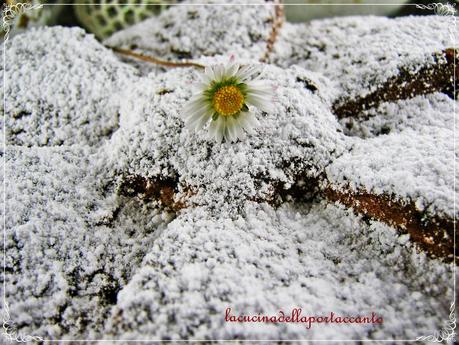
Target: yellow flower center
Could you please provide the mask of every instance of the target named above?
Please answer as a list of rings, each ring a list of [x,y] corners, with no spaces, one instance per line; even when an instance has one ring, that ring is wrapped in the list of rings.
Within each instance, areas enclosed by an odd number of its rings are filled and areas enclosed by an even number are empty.
[[[216,91],[213,97],[213,104],[215,111],[224,116],[229,116],[237,114],[243,107],[244,103],[244,96],[239,88],[233,85],[228,86],[224,86]]]

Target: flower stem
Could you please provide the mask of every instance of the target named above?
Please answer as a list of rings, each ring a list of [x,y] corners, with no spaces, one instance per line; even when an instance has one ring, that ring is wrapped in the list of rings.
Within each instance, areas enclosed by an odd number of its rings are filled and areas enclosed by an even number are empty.
[[[272,52],[280,30],[283,24],[284,20],[284,5],[279,0],[275,0],[274,15],[271,32],[267,42],[266,50],[264,56],[259,61],[264,63],[268,62],[269,57]]]
[[[159,59],[155,57],[143,55],[126,49],[116,47],[106,46],[108,48],[112,50],[117,53],[138,59],[143,61],[148,62],[167,67],[193,67],[202,69],[206,66],[196,63],[192,62],[175,62]]]

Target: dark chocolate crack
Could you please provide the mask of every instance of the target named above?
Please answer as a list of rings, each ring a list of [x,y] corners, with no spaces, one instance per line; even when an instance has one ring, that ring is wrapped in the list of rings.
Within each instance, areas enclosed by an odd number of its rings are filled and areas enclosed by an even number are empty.
[[[371,218],[385,223],[398,229],[400,233],[406,233],[410,235],[410,239],[414,242],[431,257],[436,258],[442,258],[449,262],[453,260],[453,256],[456,255],[454,245],[454,224],[459,225],[452,220],[446,217],[442,218],[437,215],[431,216],[422,211],[418,210],[413,201],[405,202],[395,196],[390,196],[385,194],[379,195],[372,194],[366,191],[354,191],[347,189],[344,191],[337,190],[329,185],[322,190],[324,197],[331,202],[337,202],[351,208],[357,213],[365,215]]]
[[[411,240],[423,251],[427,253],[429,257],[442,259],[446,262],[451,262],[456,254],[454,247],[454,224],[459,225],[452,219],[435,215],[431,215],[417,209],[414,202],[405,200],[394,195],[378,195],[363,191],[353,191],[349,189],[342,191],[336,189],[328,182],[322,182],[325,178],[306,178],[299,174],[295,177],[295,183],[288,187],[281,181],[271,180],[261,175],[257,180],[260,184],[264,183],[269,185],[271,191],[263,198],[250,199],[258,203],[266,202],[275,207],[280,206],[283,202],[294,201],[308,202],[320,196],[333,203],[337,202],[351,209],[356,213],[384,223],[397,229],[400,234],[409,234]],[[147,178],[137,175],[128,175],[123,180],[119,188],[119,193],[125,196],[138,197],[146,202],[151,201],[158,202],[159,206],[176,212],[190,206],[186,199],[191,195],[178,194],[178,180],[174,179]],[[186,190],[193,190],[192,186]]]
[[[339,119],[351,117],[360,118],[363,112],[368,109],[376,107],[385,102],[394,102],[398,100],[409,99],[421,95],[437,92],[442,92],[454,99],[454,94],[455,86],[458,86],[459,67],[456,63],[459,57],[459,50],[454,48],[449,48],[432,55],[434,62],[422,67],[415,73],[412,68],[404,67],[400,68],[399,74],[389,79],[374,91],[365,96],[353,98],[337,100],[333,106],[333,112]]]
[[[178,192],[178,180],[170,178],[149,178],[138,175],[128,175],[123,177],[122,181],[118,189],[118,194],[128,197],[137,197],[146,202],[151,201],[157,201],[161,207],[173,211],[177,211],[186,207],[185,201],[177,200],[176,196]]]

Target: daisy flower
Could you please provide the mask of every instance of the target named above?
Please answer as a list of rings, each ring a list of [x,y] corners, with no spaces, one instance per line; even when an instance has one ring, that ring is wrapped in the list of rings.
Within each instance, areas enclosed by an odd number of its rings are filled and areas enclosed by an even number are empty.
[[[228,66],[218,65],[206,67],[198,86],[199,92],[191,98],[184,108],[183,114],[186,126],[197,131],[210,122],[208,129],[210,137],[221,143],[223,139],[233,142],[244,137],[244,131],[251,133],[254,127],[258,125],[258,121],[255,116],[253,108],[268,112],[273,109],[274,95],[273,88],[260,78],[261,72],[259,68],[254,66],[241,66],[231,62]]]

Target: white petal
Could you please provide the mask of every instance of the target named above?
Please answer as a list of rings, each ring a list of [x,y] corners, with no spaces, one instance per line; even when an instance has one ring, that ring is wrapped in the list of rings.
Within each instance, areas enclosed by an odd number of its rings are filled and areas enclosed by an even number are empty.
[[[201,112],[195,112],[197,113],[188,114],[186,118],[185,117],[185,121],[187,125],[196,121],[203,116],[203,113]]]
[[[241,66],[235,75],[235,77],[236,77],[241,80],[247,75],[247,71],[249,67],[250,66],[245,65],[243,66]]]
[[[244,130],[241,123],[239,118],[235,120],[234,123],[233,130],[234,128],[234,134],[236,138],[236,141],[242,137],[244,133]]]
[[[189,104],[197,102],[202,102],[206,100],[202,94],[203,93],[197,93],[193,95],[192,95],[188,101],[187,104]]]
[[[211,109],[205,104],[198,107],[186,109],[184,111],[183,116],[185,120],[190,121],[195,118],[207,114],[211,112]]]
[[[215,140],[220,143],[222,143],[221,142],[223,138],[223,134],[221,131],[221,121],[222,121],[221,117],[219,117],[215,120],[212,120],[208,128],[209,132],[207,133],[209,133],[208,137],[211,139]]]
[[[205,110],[208,106],[207,102],[203,100],[196,100],[198,101],[188,102],[184,108],[184,112],[188,114],[192,114],[198,111],[200,111]]]
[[[274,104],[270,99],[263,97],[255,95],[251,95],[246,98],[246,103],[250,105],[252,105],[263,111],[268,112],[272,111],[274,107]]]
[[[264,103],[258,107],[261,111],[268,113],[272,113],[274,108],[275,108],[275,104],[273,103]]]
[[[249,91],[257,93],[261,92],[270,94],[274,94],[274,89],[270,84],[263,80],[251,80],[253,81],[248,81],[245,83],[247,86]]]
[[[244,66],[236,73],[236,77],[242,81],[244,82],[253,78],[254,75],[257,74],[258,70],[258,68],[254,66],[250,65],[248,66]]]
[[[210,111],[206,111],[208,112],[202,112],[193,114],[193,115],[188,118],[187,117],[186,123],[185,123],[188,128],[193,128],[191,129],[197,130],[203,127],[208,121],[211,117],[212,115]]]
[[[214,66],[206,66],[205,69],[205,74],[207,78],[211,81],[215,80],[215,75]]]
[[[259,91],[260,92],[253,92],[252,90],[248,92],[247,93],[246,98],[249,99],[254,98],[259,101],[264,101],[269,103],[273,103],[275,99],[275,97],[272,93],[268,93]]]
[[[239,116],[238,120],[239,124],[239,126],[245,129],[249,129],[251,127],[250,122],[249,118],[248,120],[249,113],[247,112],[242,112]]]
[[[198,84],[204,84],[208,85],[213,80],[204,72],[200,74],[200,78],[198,82]]]
[[[216,121],[217,122],[216,124],[217,128],[216,130],[216,134],[215,138],[218,143],[221,143],[224,137],[225,137],[226,127],[226,123],[225,119],[221,116],[220,115]]]
[[[244,66],[239,69],[235,76],[242,81],[245,81],[249,79],[251,74],[250,75],[251,68],[248,66]]]
[[[202,104],[206,101],[202,93],[197,93],[192,96],[185,105],[185,107],[191,107],[197,104]]]
[[[233,142],[237,140],[237,134],[236,125],[237,127],[236,120],[232,117],[228,117],[227,122],[227,128],[228,136],[230,141]]]
[[[200,110],[193,113],[188,117],[188,118],[190,122],[193,118],[195,120],[202,117],[203,116],[207,117],[211,117],[213,113],[211,109],[207,107],[201,109]]]
[[[246,134],[242,128],[240,128],[239,132],[238,137],[240,141],[244,141],[246,137]]]
[[[223,77],[224,69],[223,65],[220,64],[220,65],[215,66],[215,81],[220,81]]]
[[[259,126],[259,122],[256,117],[252,112],[248,112],[250,113],[247,113],[246,120],[250,129],[251,129],[255,127]]]
[[[195,126],[195,130],[197,130],[203,128],[205,125],[211,118],[210,116],[202,116],[200,120],[196,122]]]
[[[258,75],[257,76],[253,78],[253,80],[257,80],[263,78],[265,73],[265,69],[264,65],[257,65],[256,70],[258,73]]]
[[[197,128],[196,124],[201,121],[202,118],[205,118],[205,116],[201,114],[189,119],[185,122],[186,127],[190,129],[196,130]]]
[[[261,95],[257,94],[251,93],[247,95],[246,99],[249,100],[253,100],[254,102],[263,103],[271,103],[272,101],[272,97],[269,95]]]
[[[214,139],[216,138],[217,126],[217,121],[214,121],[212,120],[208,128],[209,133],[209,137],[212,139]]]
[[[208,89],[210,85],[210,81],[200,81],[195,84],[197,89],[201,92],[202,92]]]
[[[232,63],[232,64],[228,66],[225,72],[225,75],[229,77],[231,77],[235,76],[239,69],[239,65],[235,63]]]

